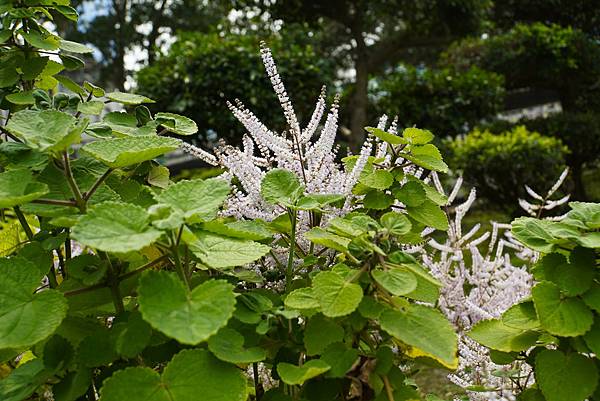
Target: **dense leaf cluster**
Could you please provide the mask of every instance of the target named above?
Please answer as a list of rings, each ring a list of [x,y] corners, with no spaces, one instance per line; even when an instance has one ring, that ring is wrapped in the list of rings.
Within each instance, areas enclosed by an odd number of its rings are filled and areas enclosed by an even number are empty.
[[[536,399],[554,401],[600,399],[599,375],[600,333],[600,294],[598,264],[600,253],[600,205],[592,203],[570,202],[570,211],[561,222],[528,218],[519,218],[513,222],[513,233],[517,239],[530,248],[540,252],[542,256],[532,269],[537,284],[533,287],[531,298],[510,308],[498,319],[482,321],[471,330],[470,336],[484,345],[496,351],[495,357],[501,365],[518,359],[532,366],[537,385],[528,389],[522,389],[521,400]]]

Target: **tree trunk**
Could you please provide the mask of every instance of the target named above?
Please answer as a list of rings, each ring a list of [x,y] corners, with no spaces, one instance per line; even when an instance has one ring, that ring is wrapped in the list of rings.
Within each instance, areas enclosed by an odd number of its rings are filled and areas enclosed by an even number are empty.
[[[357,44],[355,62],[356,75],[353,95],[351,101],[351,117],[350,124],[351,136],[349,141],[351,149],[356,152],[360,149],[365,139],[365,133],[364,128],[367,124],[368,92],[368,83],[369,75],[367,53],[366,46],[362,36],[356,38]]]
[[[118,26],[115,27],[115,58],[113,62],[114,69],[113,82],[116,89],[123,91],[126,78],[126,74],[124,62],[125,54],[125,31],[127,7],[127,0],[113,0],[113,5]]]

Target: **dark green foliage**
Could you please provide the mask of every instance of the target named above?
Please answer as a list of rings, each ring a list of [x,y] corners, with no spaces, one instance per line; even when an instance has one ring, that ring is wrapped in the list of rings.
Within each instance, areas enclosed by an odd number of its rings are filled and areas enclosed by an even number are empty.
[[[566,161],[571,170],[574,183],[574,196],[584,200],[587,196],[582,180],[582,172],[585,166],[590,166],[600,159],[600,117],[595,113],[590,112],[586,113],[559,113],[533,119],[522,119],[514,124],[504,121],[496,121],[484,126],[496,134],[507,130],[516,125],[525,125],[529,130],[538,132],[543,135],[557,138],[568,147],[569,152],[566,156]]]
[[[457,43],[446,52],[443,63],[461,69],[476,65],[484,69],[504,75],[507,89],[524,88],[535,88],[552,89],[556,91],[565,110],[598,110],[599,88],[597,84],[600,74],[600,45],[581,31],[556,25],[546,25],[539,23],[529,25],[519,24],[506,33],[495,35],[487,39],[470,39]]]
[[[394,72],[376,80],[375,91],[372,96],[373,110],[372,119],[383,114],[399,117],[400,124],[404,126],[419,126],[430,130],[439,136],[443,136],[464,133],[485,117],[496,114],[502,109],[504,97],[504,80],[502,76],[473,67],[463,72],[454,71],[448,68],[439,70],[400,65]]]
[[[214,143],[218,137],[234,144],[241,142],[243,129],[227,108],[226,103],[239,99],[257,115],[261,116],[267,126],[275,126],[282,130],[285,128],[282,113],[272,111],[279,106],[270,84],[264,75],[259,53],[259,40],[252,36],[228,35],[225,39],[216,34],[181,33],[178,40],[164,56],[160,57],[157,63],[141,70],[137,76],[140,91],[159,100],[152,106],[153,110],[163,110],[187,115],[199,125],[199,140],[204,144]],[[322,83],[333,80],[333,64],[319,57],[311,46],[284,42],[276,36],[268,40],[268,45],[277,53],[280,67],[279,72],[284,77],[288,91],[299,99],[317,99]],[[312,102],[295,102],[299,118],[306,123],[310,117]]]
[[[515,208],[519,199],[525,196],[524,183],[528,183],[535,190],[544,190],[551,187],[565,167],[565,159],[568,153],[567,149],[557,138],[545,137],[536,132],[530,132],[523,126],[495,135],[488,131],[475,131],[462,138],[458,138],[447,143],[450,154],[450,166],[461,171],[466,181],[477,187],[479,195],[503,208],[510,210]]]

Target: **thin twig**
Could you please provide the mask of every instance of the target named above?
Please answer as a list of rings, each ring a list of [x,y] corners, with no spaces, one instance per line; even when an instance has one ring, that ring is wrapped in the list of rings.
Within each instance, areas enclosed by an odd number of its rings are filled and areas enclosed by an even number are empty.
[[[30,241],[32,240],[34,235],[25,217],[19,207],[20,206],[14,206],[14,210],[17,217],[21,225],[27,236]]]
[[[78,186],[74,179],[71,168],[70,163],[70,158],[66,150],[63,154],[63,158],[64,166],[63,164],[64,172],[65,176],[73,194],[77,205],[82,212],[86,211],[85,210],[86,203],[83,198]]]
[[[43,204],[55,205],[62,206],[76,207],[77,205],[75,201],[73,200],[61,200],[49,199],[39,198],[41,199],[36,199],[32,201],[32,203]]]
[[[100,186],[110,174],[113,170],[109,168],[102,176],[100,176],[92,186],[83,196],[84,201],[88,201]]]

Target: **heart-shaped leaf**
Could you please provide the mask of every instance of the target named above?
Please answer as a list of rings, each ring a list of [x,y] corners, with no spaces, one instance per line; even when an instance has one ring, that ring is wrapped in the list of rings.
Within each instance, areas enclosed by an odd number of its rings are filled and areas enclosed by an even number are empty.
[[[587,399],[594,391],[598,383],[598,374],[596,366],[593,360],[574,352],[567,355],[558,350],[542,350],[536,357],[535,362],[535,371],[536,381],[547,401],[579,401]]]
[[[100,401],[187,401],[198,399],[205,401],[244,401],[246,397],[246,379],[239,368],[214,358],[207,350],[195,349],[180,351],[167,365],[161,375],[152,369],[145,367],[137,367],[120,370],[115,373],[105,381],[100,391]]]
[[[244,336],[235,330],[227,328],[223,328],[215,335],[210,338],[208,342],[208,349],[218,358],[224,361],[237,364],[244,364],[262,361],[266,358],[266,351],[262,348],[258,347],[244,348]]]
[[[407,344],[418,348],[428,354],[438,359],[449,366],[454,366],[457,362],[457,337],[452,326],[444,316],[437,310],[421,305],[411,304],[401,310],[387,310],[382,313],[380,317],[381,328],[390,334],[395,338]]]
[[[63,151],[72,144],[80,141],[82,132],[87,128],[88,120],[78,120],[69,114],[54,110],[24,110],[13,114],[5,128],[12,134],[21,139],[30,147],[42,151],[59,152]]]
[[[42,274],[33,263],[21,258],[2,258],[0,262],[0,349],[13,348],[17,349],[34,345],[51,335],[57,328],[65,317],[68,309],[67,301],[61,293],[55,290],[45,290],[34,293],[35,289],[40,285]]]
[[[151,244],[161,236],[161,232],[151,227],[149,223],[149,216],[144,209],[136,205],[117,202],[103,202],[90,209],[86,215],[82,216],[72,229],[72,237],[83,244],[106,252],[127,252],[139,250]]]
[[[593,313],[581,299],[565,297],[557,286],[549,282],[540,282],[532,290],[532,295],[538,317],[542,327],[552,334],[560,336],[571,337],[582,335],[589,330],[593,322]]]
[[[11,170],[0,173],[0,208],[7,208],[26,203],[38,198],[48,193],[49,189],[46,184],[35,181],[31,172],[24,170]]]
[[[297,366],[287,363],[279,363],[277,366],[277,372],[283,382],[289,385],[299,385],[310,379],[320,375],[328,371],[331,367],[325,361],[317,359],[306,362],[301,366]]]
[[[199,131],[196,123],[192,120],[186,117],[172,113],[160,112],[155,114],[155,119],[160,122],[160,126],[166,129],[167,131],[172,132],[178,135],[192,135]]]
[[[325,316],[334,317],[347,315],[353,312],[359,305],[363,295],[362,288],[358,285],[345,280],[342,276],[337,273],[330,271],[325,271],[316,275],[313,280],[313,292],[319,303],[321,311]]]
[[[227,324],[234,311],[235,305],[235,296],[232,285],[223,280],[210,280],[203,283],[191,291],[187,290],[181,280],[173,273],[162,271],[148,271],[141,277],[138,291],[140,308],[143,318],[156,329],[184,344],[197,344],[206,340]]]
[[[155,196],[157,202],[169,205],[175,210],[182,212],[185,218],[188,219],[195,217],[205,221],[214,219],[219,209],[227,197],[230,191],[229,185],[226,180],[218,179],[211,179],[203,180],[198,179],[194,180],[183,180],[171,185],[166,189]]]
[[[391,268],[386,270],[380,269],[373,270],[371,274],[374,280],[386,290],[393,295],[399,296],[407,294],[415,290],[417,286],[417,279],[414,274],[404,267],[397,268]]]

